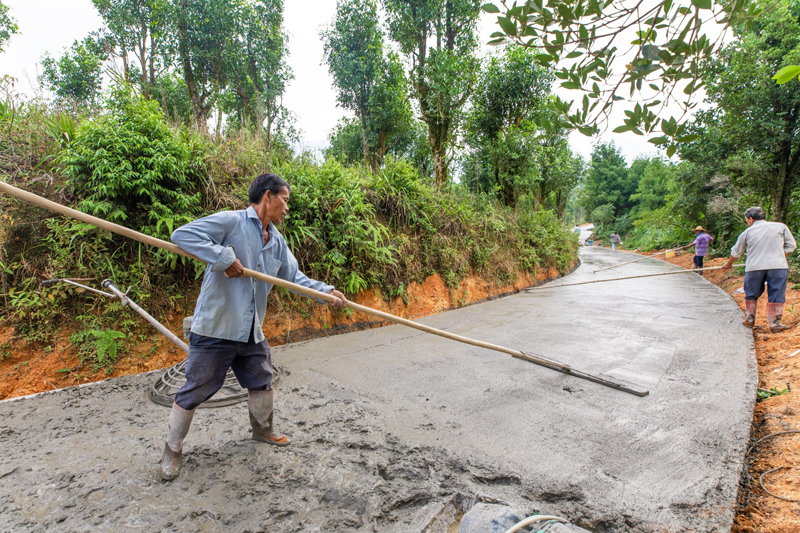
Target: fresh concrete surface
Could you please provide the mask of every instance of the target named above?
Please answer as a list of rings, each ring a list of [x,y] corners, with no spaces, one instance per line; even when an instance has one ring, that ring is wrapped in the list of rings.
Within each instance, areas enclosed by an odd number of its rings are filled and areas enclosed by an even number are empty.
[[[591,270],[632,260],[632,255],[589,246],[581,251],[583,264],[576,272],[541,289],[425,318],[423,323],[455,333],[555,359],[583,371],[649,388],[651,395],[641,398],[558,373],[512,357],[395,326],[310,341],[274,349],[274,362],[284,370],[276,398],[278,427],[295,441],[287,451],[248,442],[246,406],[199,411],[186,443],[187,472],[170,485],[155,477],[169,411],[143,401],[144,389],[154,376],[125,378],[0,405],[0,531],[115,531],[141,529],[149,531],[439,531],[433,525],[447,506],[497,499],[525,510],[559,514],[593,531],[729,531],[752,413],[757,376],[752,338],[733,299],[694,273],[558,288],[559,283],[668,271],[678,267],[652,259],[592,275]]]

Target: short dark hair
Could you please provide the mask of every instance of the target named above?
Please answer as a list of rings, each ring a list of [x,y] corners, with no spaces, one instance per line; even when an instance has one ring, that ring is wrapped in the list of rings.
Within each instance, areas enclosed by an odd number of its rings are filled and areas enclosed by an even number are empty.
[[[751,218],[755,220],[765,220],[766,216],[765,210],[761,207],[757,206],[754,206],[747,209],[744,214],[745,218]]]
[[[279,194],[284,187],[291,193],[291,188],[287,182],[276,174],[270,173],[265,173],[256,177],[249,188],[249,200],[251,204],[259,204],[266,191],[270,191],[275,195]]]

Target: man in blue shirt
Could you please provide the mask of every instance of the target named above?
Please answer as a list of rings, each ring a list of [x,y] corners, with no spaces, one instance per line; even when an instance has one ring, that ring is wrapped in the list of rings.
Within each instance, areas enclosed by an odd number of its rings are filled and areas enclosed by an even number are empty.
[[[266,311],[267,297],[273,285],[244,276],[246,268],[336,296],[337,300],[330,305],[345,307],[346,297],[331,286],[309,278],[299,271],[297,261],[274,224],[282,223],[287,213],[291,189],[286,181],[274,174],[262,174],[253,181],[249,190],[250,207],[245,210],[219,212],[176,229],[171,238],[180,248],[208,263],[196,306],[189,339],[190,345],[185,372],[186,382],[176,395],[169,421],[169,429],[161,464],[161,477],[167,481],[177,478],[182,468],[182,446],[197,406],[215,394],[223,384],[228,368],[232,369],[242,387],[248,390],[249,416],[254,440],[280,446],[288,446],[289,440],[273,433],[273,371],[270,349],[261,330]]]

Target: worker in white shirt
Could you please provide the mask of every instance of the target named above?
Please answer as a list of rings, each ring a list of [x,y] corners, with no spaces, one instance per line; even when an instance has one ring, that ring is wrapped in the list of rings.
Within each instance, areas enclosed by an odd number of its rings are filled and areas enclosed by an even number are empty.
[[[767,314],[770,331],[776,333],[787,330],[791,327],[781,323],[788,277],[788,265],[786,256],[796,249],[796,242],[790,230],[785,224],[765,221],[766,215],[763,208],[754,206],[747,209],[744,216],[749,228],[740,234],[728,260],[723,266],[722,270],[728,270],[742,254],[746,254],[744,286],[745,296],[745,310],[746,316],[743,324],[748,327],[754,327],[758,299],[763,293],[766,282],[768,295]]]

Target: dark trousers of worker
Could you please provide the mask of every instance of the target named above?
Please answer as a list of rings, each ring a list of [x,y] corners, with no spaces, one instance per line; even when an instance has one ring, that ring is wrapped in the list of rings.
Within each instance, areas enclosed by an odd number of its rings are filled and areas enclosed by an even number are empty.
[[[232,369],[241,387],[250,390],[271,390],[273,371],[270,348],[266,340],[256,343],[252,328],[248,342],[232,341],[199,335],[192,332],[189,337],[190,343],[185,371],[186,381],[182,388],[175,394],[175,404],[186,410],[192,410],[213,396],[223,385],[228,369]]]
[[[701,256],[695,255],[693,259],[694,267],[694,269],[701,269],[703,268],[704,260],[704,256]],[[702,275],[702,272],[698,272],[698,274]]]
[[[745,273],[744,284],[745,300],[750,300],[755,301],[764,293],[766,283],[769,303],[785,303],[785,291],[787,286],[788,276],[788,269],[774,269],[772,270],[756,270]]]

